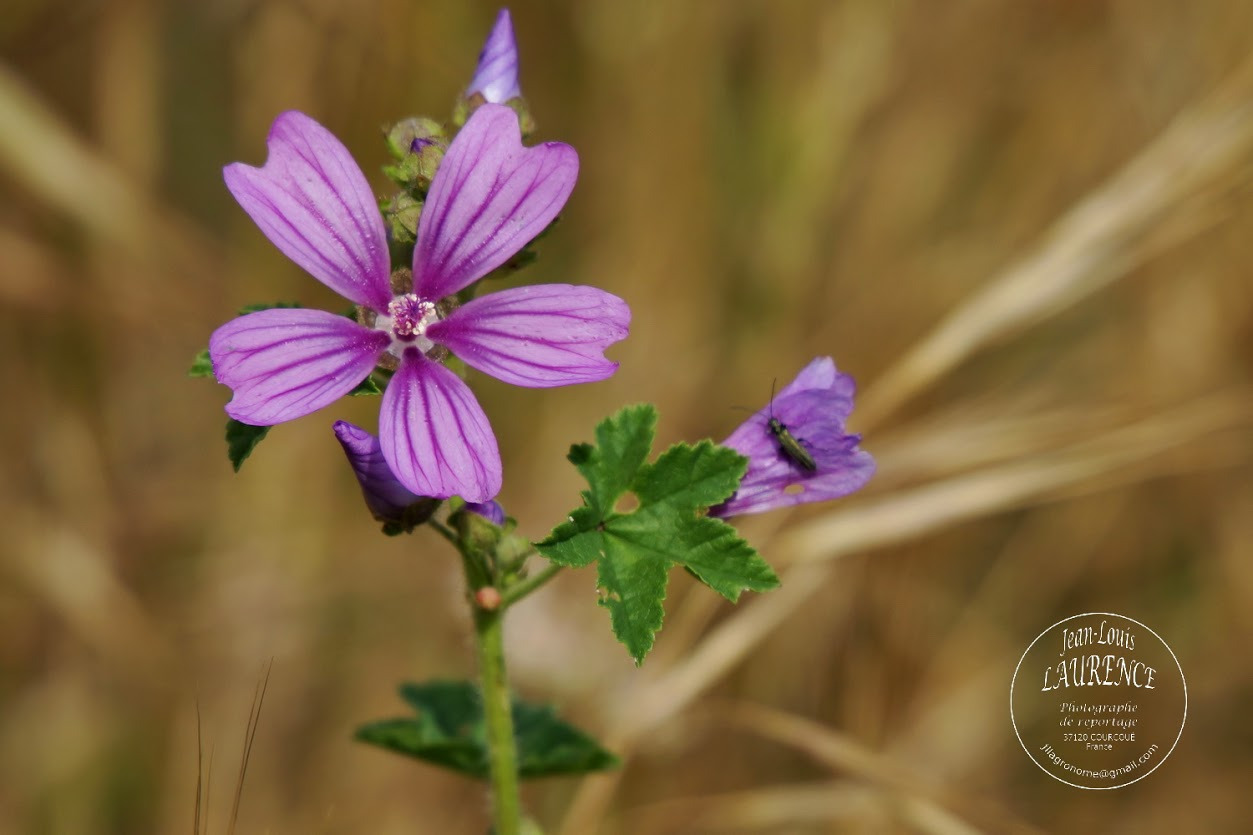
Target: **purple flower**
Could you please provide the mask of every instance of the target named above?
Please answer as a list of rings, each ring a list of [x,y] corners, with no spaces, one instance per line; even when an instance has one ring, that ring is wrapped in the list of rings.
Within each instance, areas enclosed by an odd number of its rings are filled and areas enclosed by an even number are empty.
[[[398,481],[384,459],[379,440],[367,431],[345,421],[335,421],[333,428],[361,487],[365,503],[375,519],[398,530],[409,530],[429,519],[439,505],[439,500],[414,494]]]
[[[475,74],[466,92],[467,97],[480,93],[487,102],[502,104],[521,95],[518,79],[518,54],[509,11],[503,7],[498,14],[496,21],[480,53]]]
[[[416,495],[484,502],[499,493],[502,475],[498,447],[487,418],[467,385],[440,362],[450,351],[474,368],[509,383],[530,387],[547,387],[603,380],[618,368],[603,356],[604,348],[626,337],[631,312],[620,298],[594,288],[566,285],[527,286],[491,293],[459,306],[454,295],[506,262],[556,218],[575,184],[578,162],[573,148],[559,142],[523,147],[516,114],[506,106],[488,104],[477,109],[451,143],[434,177],[419,221],[412,272],[402,267],[391,274],[383,221],[365,177],[341,143],[311,118],[293,111],[279,115],[269,133],[267,162],[261,169],[237,163],[224,169],[227,187],[270,240],[302,268],[359,307],[358,321],[315,309],[271,309],[245,315],[217,329],[209,343],[216,378],[234,390],[227,414],[247,424],[271,425],[306,415],[347,394],[379,365],[395,370],[380,404],[380,440],[383,457],[399,482]]]
[[[837,370],[831,357],[814,359],[797,377],[774,397],[768,407],[756,413],[722,443],[750,459],[748,469],[736,493],[724,503],[710,509],[710,516],[726,517],[766,511],[798,504],[835,499],[861,488],[874,473],[875,463],[869,454],[857,448],[861,436],[845,434],[843,426],[853,407],[854,380]],[[789,436],[786,441],[771,426],[772,417]],[[792,440],[801,446],[798,452],[789,453],[786,444]],[[802,460],[807,452],[812,461]]]

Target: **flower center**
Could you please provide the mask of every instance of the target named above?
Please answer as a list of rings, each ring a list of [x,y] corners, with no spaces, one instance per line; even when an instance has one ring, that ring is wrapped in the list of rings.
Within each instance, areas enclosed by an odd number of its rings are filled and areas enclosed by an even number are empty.
[[[427,355],[436,345],[424,334],[430,324],[440,319],[439,311],[435,303],[422,299],[412,292],[394,297],[387,307],[386,313],[378,316],[373,324],[375,328],[390,333],[393,341],[388,351],[399,359],[407,348],[415,348]]]

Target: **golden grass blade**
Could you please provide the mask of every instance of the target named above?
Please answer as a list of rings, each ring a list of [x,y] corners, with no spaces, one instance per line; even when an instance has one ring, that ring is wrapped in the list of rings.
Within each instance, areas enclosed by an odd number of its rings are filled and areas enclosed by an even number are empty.
[[[118,557],[38,511],[29,508],[29,524],[13,530],[8,542],[11,552],[0,556],[0,572],[12,578],[48,611],[64,622],[76,637],[128,671],[160,681],[168,678],[175,654],[157,626],[157,620],[117,573]]]
[[[49,206],[73,219],[85,230],[147,264],[160,268],[134,272],[128,282],[114,282],[101,298],[122,314],[136,315],[131,308],[144,308],[159,294],[172,317],[193,309],[194,302],[185,300],[183,294],[165,294],[167,275],[178,274],[189,284],[209,286],[218,279],[219,250],[200,229],[172,207],[164,205],[82,138],[40,99],[34,91],[8,67],[0,63],[0,169]]]
[[[633,810],[623,831],[656,833],[654,835],[767,831],[791,831],[797,827],[837,826],[855,831],[895,831],[904,825],[908,830],[936,835],[971,835],[980,831],[931,804],[872,787],[843,781],[829,783],[770,786],[728,794],[677,799],[653,804]]]
[[[6,66],[0,64],[0,162],[17,181],[43,200],[72,216],[84,226],[119,242],[130,242],[141,248],[146,236],[143,200],[117,170],[86,145]],[[110,211],[99,211],[99,206],[108,206]]]
[[[236,783],[229,824],[227,830],[228,835],[233,835],[238,821],[239,810],[248,766],[259,723],[262,708],[273,664],[272,658],[267,666],[262,680],[258,683],[245,732],[245,741],[241,757],[241,762]]]
[[[1166,244],[1197,233],[1226,214],[1221,195],[1247,182],[1251,174],[1247,163],[1253,154],[1253,65],[1252,61],[1233,74],[1217,92],[1178,117],[1166,131],[1105,184],[1087,196],[1051,227],[1037,247],[946,317],[869,388],[858,404],[858,425],[866,427],[877,423],[985,346],[1060,311],[1131,271]]]
[[[205,780],[205,806],[204,813],[203,830],[207,835],[211,831],[209,827],[210,817],[210,805],[209,800],[212,796],[212,783],[214,752],[212,745],[210,748]]]
[[[194,818],[193,835],[199,835],[202,831],[202,802],[204,786],[204,757],[201,713],[199,699],[196,699],[196,706],[197,767],[197,776],[194,809]]]
[[[744,729],[799,750],[838,773],[855,777],[900,793],[915,803],[918,809],[934,819],[949,820],[959,826],[976,827],[968,818],[979,816],[985,819],[983,826],[1002,832],[1038,833],[1039,831],[1000,806],[959,796],[948,790],[925,781],[890,758],[870,749],[852,737],[817,722],[760,705],[738,704],[726,713],[727,719]]]
[[[713,832],[747,832],[764,829],[838,823],[887,828],[890,820],[877,792],[866,786],[844,781],[762,787],[734,793],[679,798],[645,804],[627,810],[618,832],[646,832],[655,835],[684,835]]]
[[[1152,418],[1113,431],[1089,442],[1038,455],[1026,461],[992,467],[840,510],[790,529],[773,545],[784,562],[804,562],[830,559],[858,551],[897,543],[945,526],[1034,502],[1058,489],[1080,484],[1142,461],[1184,443],[1213,432],[1247,425],[1253,418],[1253,400],[1245,393],[1215,397],[1169,415]]]

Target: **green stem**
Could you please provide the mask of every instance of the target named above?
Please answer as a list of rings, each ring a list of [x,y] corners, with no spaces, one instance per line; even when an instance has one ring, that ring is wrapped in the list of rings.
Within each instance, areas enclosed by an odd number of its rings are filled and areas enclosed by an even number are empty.
[[[559,573],[565,567],[551,562],[547,567],[535,574],[509,587],[502,592],[501,604],[500,609],[505,609],[527,596],[545,584]]]
[[[518,835],[521,822],[516,744],[513,725],[510,696],[507,683],[503,643],[503,607],[489,611],[475,607],[474,617],[481,681],[481,689],[487,737],[495,835]]]
[[[427,524],[461,552],[461,544],[460,539],[456,533],[436,519],[433,518],[428,520]]]

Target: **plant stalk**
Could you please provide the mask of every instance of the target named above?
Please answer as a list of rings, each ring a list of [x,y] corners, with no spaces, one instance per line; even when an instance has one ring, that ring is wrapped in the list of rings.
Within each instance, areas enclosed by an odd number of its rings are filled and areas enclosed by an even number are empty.
[[[507,681],[503,642],[503,608],[490,611],[475,607],[474,617],[481,683],[481,692],[487,736],[494,828],[494,835],[518,835],[521,824],[518,766],[510,697]]]
[[[565,567],[553,562],[537,573],[506,588],[502,593],[501,610],[507,608],[538,589],[556,576]]]

